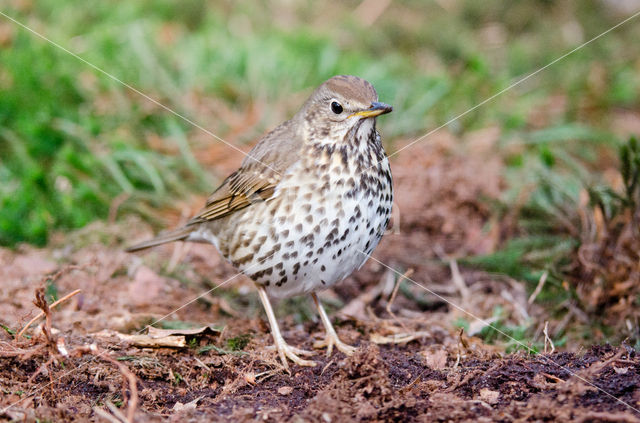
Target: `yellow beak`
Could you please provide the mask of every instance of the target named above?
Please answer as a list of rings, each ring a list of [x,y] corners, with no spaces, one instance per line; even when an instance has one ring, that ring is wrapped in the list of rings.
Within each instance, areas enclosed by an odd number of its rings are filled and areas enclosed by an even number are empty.
[[[351,114],[349,117],[357,116],[363,118],[375,117],[384,114],[391,112],[393,110],[392,106],[388,105],[384,103],[377,102],[373,102],[370,108]]]

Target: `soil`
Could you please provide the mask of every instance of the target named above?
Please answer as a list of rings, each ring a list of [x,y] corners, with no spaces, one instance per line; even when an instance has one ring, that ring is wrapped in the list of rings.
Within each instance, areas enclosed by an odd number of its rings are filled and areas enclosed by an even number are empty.
[[[327,358],[324,349],[315,350],[316,368],[293,366],[287,373],[272,349],[268,324],[249,281],[241,277],[219,257],[212,246],[177,244],[163,246],[143,255],[125,254],[122,247],[152,234],[151,227],[131,216],[116,222],[97,222],[75,233],[59,234],[45,250],[24,246],[15,251],[0,249],[0,363],[0,420],[17,421],[316,421],[320,422],[365,421],[598,421],[640,422],[640,356],[632,347],[570,344],[555,352],[535,353],[519,340],[520,352],[505,353],[505,346],[485,344],[477,335],[492,321],[496,307],[502,309],[502,323],[517,325],[533,319],[542,329],[546,315],[529,299],[521,283],[456,264],[454,257],[493,252],[502,237],[501,225],[491,225],[491,212],[479,198],[497,197],[504,190],[501,163],[493,158],[491,141],[500,134],[490,132],[465,140],[465,151],[454,151],[455,144],[446,133],[393,158],[397,202],[393,227],[365,267],[334,288],[321,294],[342,339],[358,348],[350,358],[337,351]],[[276,308],[285,338],[293,345],[312,351],[324,331],[307,299],[283,301]],[[146,325],[154,323],[185,344],[168,348],[146,331]],[[47,315],[25,331],[26,337],[16,335],[41,308]],[[50,310],[48,304],[78,289],[82,291]],[[398,275],[409,269],[411,275],[394,295]],[[210,329],[189,331],[185,327],[206,326]],[[545,340],[541,330],[530,342]],[[467,321],[465,332],[458,329],[461,320]]]

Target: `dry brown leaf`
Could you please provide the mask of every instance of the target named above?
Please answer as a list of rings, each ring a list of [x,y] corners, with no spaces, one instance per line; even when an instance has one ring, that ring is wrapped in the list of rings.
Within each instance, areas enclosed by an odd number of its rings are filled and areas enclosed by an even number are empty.
[[[434,351],[422,351],[421,353],[425,358],[427,366],[435,370],[441,370],[446,367],[448,355],[446,351],[442,349],[439,349]]]
[[[386,336],[376,333],[372,333],[370,336],[370,341],[376,344],[398,344],[407,343],[416,339],[424,337],[428,337],[432,335],[430,331],[419,331],[412,333],[402,333],[394,334]]]
[[[210,334],[217,334],[221,332],[221,330],[215,327],[209,325],[200,327],[188,329],[160,329],[153,327],[148,327],[148,331],[147,335],[151,338],[161,338],[169,336],[190,336]]]
[[[290,386],[281,386],[283,387],[278,388],[277,392],[281,395],[288,395],[292,393],[293,392],[293,388]]]
[[[181,412],[191,410],[195,410],[197,406],[198,401],[202,399],[203,397],[201,396],[185,404],[184,404],[180,402],[176,402],[172,409],[172,411],[177,412]]]
[[[499,395],[500,395],[498,391],[494,391],[487,388],[482,388],[480,391],[480,399],[485,402],[492,405],[498,403],[499,399]]]
[[[154,338],[153,338],[148,335],[136,334],[132,335],[128,334],[124,334],[110,330],[105,330],[91,334],[94,336],[104,338],[118,338],[119,340],[127,342],[137,347],[143,347],[158,348],[162,347],[183,348],[187,347],[187,344],[185,336],[174,336],[176,335]]]

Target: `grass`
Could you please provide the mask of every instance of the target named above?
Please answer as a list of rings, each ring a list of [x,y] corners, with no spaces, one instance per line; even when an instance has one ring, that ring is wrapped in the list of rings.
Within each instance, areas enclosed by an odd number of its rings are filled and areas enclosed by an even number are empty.
[[[530,1],[394,2],[374,24],[368,24],[356,1],[331,4],[309,2],[262,4],[243,0],[213,5],[197,0],[179,2],[146,0],[117,5],[91,0],[80,5],[69,0],[44,0],[36,2],[11,1],[1,10],[83,58],[241,149],[294,113],[312,89],[333,74],[357,74],[373,82],[381,98],[394,106],[393,117],[379,122],[389,151],[438,127],[628,17],[599,1],[570,2]],[[0,16],[0,245],[14,247],[23,242],[44,246],[53,231],[77,228],[99,219],[134,213],[159,224],[193,194],[204,195],[224,176],[215,165],[228,160],[238,164],[242,156],[198,128]],[[505,161],[507,190],[502,198],[492,200],[495,215],[516,222],[498,251],[487,256],[467,258],[462,262],[523,281],[532,292],[544,271],[548,281],[536,300],[554,313],[568,301],[598,314],[612,305],[609,298],[588,306],[576,271],[575,252],[590,241],[575,212],[587,206],[593,221],[597,208],[608,223],[639,208],[639,146],[616,124],[623,113],[638,114],[640,82],[638,67],[640,26],[631,21],[446,126],[464,144],[465,134],[491,126],[500,128],[496,153]],[[498,320],[501,328],[518,340],[531,335],[530,328],[512,328]],[[605,174],[620,168],[622,186],[612,185]],[[296,314],[301,321],[308,317],[308,304],[287,303],[302,312]],[[484,333],[486,340],[498,339],[496,334]],[[58,295],[52,283],[48,295]]]
[[[622,19],[595,1],[561,6],[545,0],[512,5],[501,1],[463,2],[453,11],[417,2],[396,3],[371,27],[362,23],[362,18],[353,12],[357,3],[327,6],[310,3],[273,7],[243,1],[211,7],[204,2],[142,1],[116,7],[93,0],[79,7],[75,2],[46,0],[35,3],[12,2],[4,11],[101,68],[240,147],[293,113],[311,88],[338,72],[358,74],[374,82],[381,98],[395,106],[394,118],[382,123],[387,140],[416,137],[484,100],[516,79],[541,66]],[[22,241],[45,245],[51,230],[81,227],[93,220],[105,218],[115,197],[126,198],[120,208],[157,220],[162,218],[157,209],[172,208],[172,199],[210,190],[215,181],[198,163],[195,156],[217,141],[67,54],[2,18],[5,48],[1,49],[0,103],[0,245],[13,246]],[[607,128],[611,109],[638,107],[637,89],[640,79],[633,65],[640,47],[626,41],[639,31],[630,23],[543,72],[539,76],[450,125],[449,130],[460,133],[491,125],[500,125],[506,142],[523,143],[526,157],[512,157],[512,163],[549,158],[567,144],[582,145]],[[532,127],[530,114],[560,92],[567,97],[566,109],[543,129]],[[257,109],[258,119],[248,126],[232,122]],[[610,143],[613,136],[598,139]]]

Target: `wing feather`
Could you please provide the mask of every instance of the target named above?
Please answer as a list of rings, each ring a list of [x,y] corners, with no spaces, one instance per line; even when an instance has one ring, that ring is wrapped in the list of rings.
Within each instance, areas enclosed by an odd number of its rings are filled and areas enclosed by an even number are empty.
[[[210,195],[205,206],[187,225],[195,224],[222,218],[252,205],[257,202],[267,200],[272,197],[278,184],[289,167],[298,160],[301,143],[294,129],[291,121],[287,121],[265,136],[249,153],[238,170],[225,179],[219,188]]]

